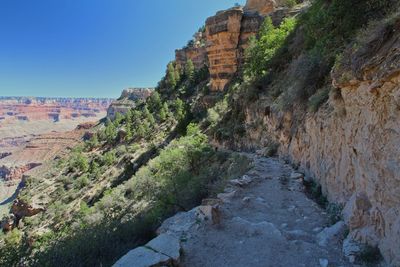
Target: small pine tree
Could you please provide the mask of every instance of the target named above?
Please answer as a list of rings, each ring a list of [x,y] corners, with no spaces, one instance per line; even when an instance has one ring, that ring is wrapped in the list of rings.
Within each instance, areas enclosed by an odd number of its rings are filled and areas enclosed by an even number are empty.
[[[167,83],[168,87],[172,88],[172,89],[176,87],[177,83],[175,71],[175,68],[172,62],[170,62],[167,67],[167,76],[166,74]]]
[[[115,139],[117,135],[117,130],[114,124],[109,120],[107,120],[105,131],[104,131],[107,142],[113,142]]]
[[[137,129],[136,133],[139,138],[141,138],[145,137],[146,133],[145,129],[143,125],[144,124],[139,124],[137,128]]]
[[[129,109],[126,114],[125,117],[126,122],[132,122],[133,114],[132,110],[130,109]]]
[[[190,80],[188,81],[192,81],[194,77],[195,72],[195,68],[192,60],[190,58],[186,63],[185,69],[185,73],[186,77]]]
[[[143,119],[150,123],[150,125],[154,125],[155,124],[155,120],[153,115],[150,112],[147,106],[148,105],[146,105],[143,110]]]
[[[160,121],[165,121],[168,115],[169,111],[168,105],[167,102],[163,102],[165,103],[163,104],[161,110],[160,108],[159,117]]]
[[[130,120],[127,120],[125,128],[126,128],[126,140],[129,141],[133,138],[132,125],[132,124]]]
[[[177,100],[176,98],[174,105],[175,103],[175,118],[178,120],[176,121],[181,121],[185,116],[185,112],[184,103],[179,97]]]
[[[94,134],[91,138],[87,143],[87,146],[91,149],[95,148],[99,146],[99,141],[97,135],[98,134]]]
[[[121,113],[117,112],[115,115],[114,123],[115,127],[118,127],[121,123],[124,118]]]
[[[162,103],[160,95],[156,90],[151,96],[148,103],[149,103],[149,107],[152,112],[155,112],[160,110],[162,106]]]

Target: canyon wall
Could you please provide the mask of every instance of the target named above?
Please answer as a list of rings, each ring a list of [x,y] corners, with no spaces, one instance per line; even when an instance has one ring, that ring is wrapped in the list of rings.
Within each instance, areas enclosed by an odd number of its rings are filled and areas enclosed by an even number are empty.
[[[195,68],[197,70],[201,69],[203,66],[208,65],[208,60],[207,53],[205,45],[206,43],[206,39],[205,32],[199,31],[194,35],[194,39],[189,42],[188,45],[181,49],[177,49],[175,52],[175,60],[178,68],[183,69],[190,58],[191,62],[192,61]]]
[[[249,46],[249,38],[256,35],[266,15],[272,16],[275,22],[279,23],[287,13],[287,9],[277,9],[278,6],[276,2],[271,0],[264,0],[262,1],[248,1],[245,7],[235,7],[227,10],[221,11],[206,20],[205,28],[205,32],[201,31],[195,34],[194,39],[185,47],[175,51],[175,58],[178,68],[183,68],[188,60],[192,60],[196,69],[199,69],[205,65],[208,66],[210,73],[210,87],[211,91],[223,91],[225,87],[234,76],[244,61],[245,55],[244,51]],[[275,15],[275,11],[280,11],[276,14]]]
[[[295,164],[306,174],[307,179],[312,179],[321,184],[323,192],[331,202],[344,205],[343,217],[350,230],[350,238],[379,248],[389,266],[400,266],[400,100],[400,29],[400,19],[392,26],[388,26],[371,35],[369,41],[363,45],[354,46],[346,52],[341,63],[332,73],[333,86],[329,101],[316,113],[306,113],[298,108],[288,112],[281,112],[274,110],[270,98],[266,96],[251,104],[243,104],[245,116],[246,137],[237,139],[235,146],[252,150],[270,146],[275,142],[280,143],[279,154]]]
[[[240,7],[236,7],[228,10],[219,12],[214,16],[207,19],[206,23],[207,53],[209,62],[210,80],[210,87],[212,91],[223,91],[228,83],[234,76],[237,72],[244,58],[244,50],[248,45],[248,41],[250,37],[256,35],[263,21],[263,17],[257,13],[247,13]]]
[[[13,123],[16,121],[27,121],[48,120],[56,122],[64,120],[83,118],[93,118],[103,116],[112,100],[113,99],[101,98],[62,98],[40,97],[0,97],[0,127],[5,124]]]
[[[138,100],[144,100],[148,98],[153,93],[154,89],[155,88],[127,88],[129,89],[124,89],[120,97],[116,100],[112,102],[107,111],[107,118],[111,119],[112,120],[114,119],[117,113],[124,114],[126,114],[128,110],[129,110],[135,107],[137,99]]]

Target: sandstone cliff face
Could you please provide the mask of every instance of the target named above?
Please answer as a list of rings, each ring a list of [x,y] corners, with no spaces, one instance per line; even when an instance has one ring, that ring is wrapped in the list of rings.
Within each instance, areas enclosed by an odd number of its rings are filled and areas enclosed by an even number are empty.
[[[277,1],[273,0],[247,0],[244,10],[245,12],[249,12],[258,13],[262,15],[266,15],[274,11],[278,4]]]
[[[400,55],[400,20],[392,26],[388,26],[361,48],[356,51],[350,50],[343,61],[342,66],[333,72],[333,83],[337,91],[331,95],[328,104],[315,114],[296,114],[296,112],[279,113],[272,111],[268,97],[246,107],[247,137],[235,144],[241,148],[254,149],[266,146],[272,141],[280,142],[280,155],[289,159],[300,166],[307,176],[311,177],[321,184],[323,191],[331,202],[342,203],[345,207],[343,212],[344,218],[350,229],[350,235],[353,239],[379,247],[386,261],[392,266],[400,265],[400,169],[400,63],[398,59]]]
[[[120,98],[117,100],[112,102],[107,111],[107,118],[111,119],[112,120],[114,119],[117,113],[124,114],[130,109],[134,108],[135,106],[135,102],[138,100],[144,100],[148,98],[152,93],[154,89],[155,88],[131,88],[123,90],[123,91]]]
[[[181,49],[177,49],[175,52],[175,60],[178,68],[183,69],[189,59],[193,62],[195,69],[198,70],[202,68],[203,66],[208,65],[208,61],[207,52],[205,47],[206,39],[205,32],[198,32],[194,35],[194,39],[185,47]]]
[[[210,86],[212,91],[222,91],[238,70],[239,65],[243,58],[243,51],[247,44],[248,38],[256,34],[262,22],[263,18],[257,14],[245,14],[242,8],[239,7],[219,12],[214,16],[207,19],[206,23],[207,53],[209,61],[210,81]]]
[[[207,43],[206,48],[210,74],[210,85],[211,91],[222,91],[229,82],[239,70],[245,59],[245,50],[249,45],[249,38],[256,35],[261,26],[265,16],[270,16],[275,24],[279,24],[290,11],[288,8],[278,8],[279,4],[272,0],[248,0],[245,8],[237,7],[224,11],[219,12],[214,16],[207,19],[206,24],[206,35]]]

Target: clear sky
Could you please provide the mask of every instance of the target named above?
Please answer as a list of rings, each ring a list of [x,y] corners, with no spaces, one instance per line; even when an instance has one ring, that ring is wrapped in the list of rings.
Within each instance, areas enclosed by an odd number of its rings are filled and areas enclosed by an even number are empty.
[[[123,88],[155,86],[164,74],[166,64],[174,58],[174,50],[185,45],[195,31],[204,24],[206,18],[237,3],[244,4],[245,0],[76,0],[0,0],[0,96],[60,96],[83,97],[118,97]]]

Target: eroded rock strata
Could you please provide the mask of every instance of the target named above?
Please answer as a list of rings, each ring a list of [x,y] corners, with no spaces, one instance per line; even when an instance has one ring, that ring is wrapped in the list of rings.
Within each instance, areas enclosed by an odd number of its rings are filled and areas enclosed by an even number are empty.
[[[124,114],[130,109],[134,108],[136,105],[136,101],[139,100],[143,100],[147,99],[151,95],[154,90],[154,88],[130,88],[123,90],[123,91],[120,97],[116,100],[112,102],[107,111],[107,116],[110,120],[114,119],[117,113]]]

